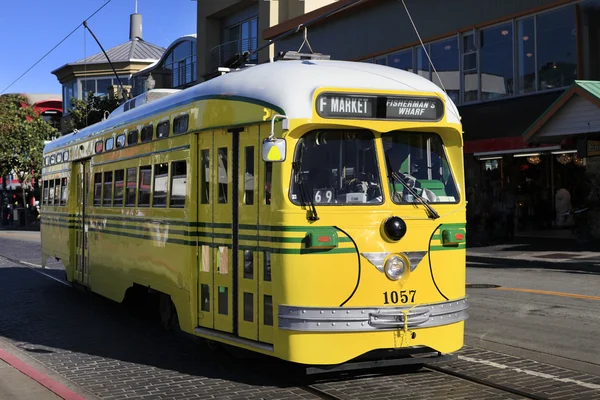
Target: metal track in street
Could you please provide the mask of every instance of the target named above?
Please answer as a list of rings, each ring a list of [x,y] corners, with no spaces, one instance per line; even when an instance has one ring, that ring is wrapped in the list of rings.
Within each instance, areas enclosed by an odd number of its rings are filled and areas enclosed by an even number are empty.
[[[475,383],[492,388],[502,391],[514,394],[528,399],[535,400],[549,400],[549,398],[520,390],[505,386],[505,385],[498,384],[481,379],[461,373],[455,371],[451,371],[439,366],[426,365],[424,368],[435,371],[439,373],[456,377],[470,382]]]

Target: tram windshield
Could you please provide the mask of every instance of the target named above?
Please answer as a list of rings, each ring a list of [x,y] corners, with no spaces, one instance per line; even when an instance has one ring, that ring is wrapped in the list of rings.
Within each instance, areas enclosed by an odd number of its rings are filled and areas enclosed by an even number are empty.
[[[443,144],[439,135],[431,133],[400,131],[396,131],[382,134],[382,139],[386,160],[386,165],[388,176],[392,177],[392,171],[428,203],[458,203],[459,196],[451,168],[447,160]],[[413,203],[417,200],[414,196],[401,182],[397,182],[391,177],[390,182],[393,202],[397,204]]]
[[[295,204],[302,205],[314,204],[319,205],[368,204],[379,204],[383,203],[381,188],[381,180],[377,160],[374,136],[372,132],[360,130],[317,130],[304,135],[298,142],[295,153],[290,198]]]

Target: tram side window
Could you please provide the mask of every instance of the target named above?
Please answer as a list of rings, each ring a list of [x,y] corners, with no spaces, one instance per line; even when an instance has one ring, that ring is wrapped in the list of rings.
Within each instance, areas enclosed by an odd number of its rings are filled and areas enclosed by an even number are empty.
[[[218,189],[219,187],[218,196],[218,203],[227,204],[228,202],[227,195],[228,197],[228,173],[227,152],[227,148],[218,148]]]
[[[110,171],[108,172],[104,172],[104,181],[103,202],[103,206],[108,207],[110,207],[112,202],[112,189],[113,173],[114,172]]]
[[[167,199],[168,177],[168,163],[163,163],[159,164],[154,164],[154,180],[153,201],[152,203],[153,207],[166,207]]]
[[[43,183],[43,205],[48,205],[49,189],[49,183],[46,179]]]
[[[49,183],[49,190],[48,205],[52,206],[54,203],[54,191],[55,193],[54,186],[54,180],[50,180]]]
[[[265,169],[265,179],[264,200],[266,205],[270,205],[271,203],[271,192],[272,170],[272,162],[266,162]]]
[[[125,146],[125,135],[123,134],[121,134],[117,136],[116,141],[116,148],[121,148]]]
[[[201,163],[200,180],[201,194],[200,198],[201,204],[210,204],[210,179],[211,173],[209,155],[209,149],[205,149],[201,151]]]
[[[161,138],[170,136],[169,135],[170,125],[170,121],[168,120],[163,122],[162,122],[157,125],[157,138]]]
[[[171,178],[170,201],[170,207],[185,207],[187,180],[187,165],[186,161],[178,161],[171,164],[171,172],[172,178]]]
[[[137,168],[127,168],[126,187],[126,194],[125,207],[135,207],[136,203],[137,183]]]
[[[152,166],[142,166],[140,169],[139,184],[139,188],[138,207],[143,207],[141,206],[148,207],[150,204],[150,197],[152,168]]]
[[[141,141],[142,143],[150,141],[153,139],[153,127],[154,126],[150,125],[143,128],[142,127],[141,137]]]
[[[174,118],[173,123],[173,134],[177,134],[184,133],[188,130],[188,114]]]
[[[60,203],[62,206],[66,205],[68,196],[68,191],[67,178],[62,178],[62,191]]]
[[[128,145],[132,145],[137,144],[138,140],[138,132],[137,130],[133,130],[128,133],[127,143]]]
[[[249,205],[254,205],[254,146],[249,146],[245,148],[245,169],[243,186],[244,188],[244,204]]]
[[[58,206],[60,205],[61,191],[61,182],[60,178],[56,179],[55,180],[55,205]]]
[[[94,190],[93,205],[95,206],[99,206],[101,205],[102,195],[102,173],[95,173],[94,176]]]
[[[114,187],[114,207],[122,207],[123,203],[124,175],[124,170],[117,170],[114,174],[114,182],[115,180]]]

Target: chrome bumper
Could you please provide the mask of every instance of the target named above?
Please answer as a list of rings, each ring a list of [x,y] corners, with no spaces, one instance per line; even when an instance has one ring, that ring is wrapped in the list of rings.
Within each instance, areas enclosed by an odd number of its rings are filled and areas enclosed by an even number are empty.
[[[467,310],[468,306],[466,298],[441,303],[421,304],[416,306],[369,308],[334,307],[330,308],[302,307],[280,305],[278,312],[278,327],[285,330],[319,332],[352,332],[403,329],[406,325],[407,329],[424,328],[446,325],[466,320],[468,316]]]

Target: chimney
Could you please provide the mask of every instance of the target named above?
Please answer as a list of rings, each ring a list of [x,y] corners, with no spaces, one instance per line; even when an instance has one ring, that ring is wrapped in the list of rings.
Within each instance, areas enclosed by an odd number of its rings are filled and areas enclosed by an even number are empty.
[[[142,15],[136,12],[136,13],[130,15],[130,39],[131,41],[139,39],[142,39]]]

